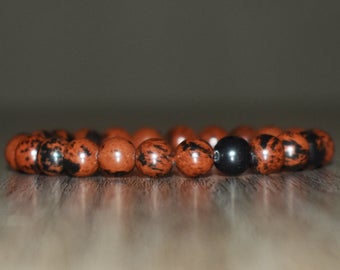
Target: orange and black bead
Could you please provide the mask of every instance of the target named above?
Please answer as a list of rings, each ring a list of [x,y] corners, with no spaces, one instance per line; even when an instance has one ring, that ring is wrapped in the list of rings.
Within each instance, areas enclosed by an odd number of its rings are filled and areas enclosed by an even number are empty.
[[[173,163],[172,149],[168,143],[164,140],[155,138],[156,139],[149,139],[140,144],[136,152],[136,166],[139,171],[143,174],[147,176],[154,177],[159,177],[168,175],[172,169]]]
[[[258,173],[263,174],[269,174],[274,173],[280,171],[284,163],[284,156],[285,158],[284,148],[282,142],[276,137],[268,134],[264,134],[258,136],[251,140],[250,144],[252,149],[252,166]]]
[[[98,146],[93,142],[87,139],[83,138],[84,139],[76,139],[68,143],[65,149],[64,154],[64,167],[68,174],[81,177],[93,175],[98,169]]]
[[[54,137],[49,139],[44,140],[40,145],[37,158],[37,163],[41,172],[48,175],[57,175],[62,173],[64,169],[64,152],[67,145],[67,141],[59,139]]]
[[[196,177],[205,175],[209,172],[213,165],[213,150],[209,144],[202,140],[196,139],[194,140],[185,140],[177,146],[175,153],[175,163],[179,171],[185,175],[189,177]]]
[[[305,168],[308,162],[309,158],[309,144],[305,137],[301,133],[293,132],[287,131],[289,132],[284,132],[280,134],[278,138],[280,139],[283,145],[285,154],[284,164],[283,169],[296,171],[301,170]]]
[[[28,174],[36,174],[40,172],[39,165],[38,167],[37,161],[37,157],[40,145],[43,141],[45,138],[40,135],[34,135],[32,136],[28,136],[20,142],[16,148],[15,153],[15,160],[17,168],[21,171]]]

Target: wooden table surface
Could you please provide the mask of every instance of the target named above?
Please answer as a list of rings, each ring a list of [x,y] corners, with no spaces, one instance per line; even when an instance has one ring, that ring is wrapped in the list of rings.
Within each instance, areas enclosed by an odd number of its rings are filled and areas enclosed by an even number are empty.
[[[310,269],[339,269],[340,261],[340,184],[339,155],[337,154],[332,165],[316,170],[263,176],[248,174],[237,177],[228,177],[212,174],[203,178],[192,180],[175,173],[173,177],[161,179],[140,178],[134,175],[120,178],[111,178],[99,176],[89,178],[51,177],[21,174],[7,170],[2,156],[1,162],[0,223],[0,260],[2,269]],[[340,138],[336,130],[332,133],[337,144]],[[0,141],[4,143],[8,136],[2,136]]]

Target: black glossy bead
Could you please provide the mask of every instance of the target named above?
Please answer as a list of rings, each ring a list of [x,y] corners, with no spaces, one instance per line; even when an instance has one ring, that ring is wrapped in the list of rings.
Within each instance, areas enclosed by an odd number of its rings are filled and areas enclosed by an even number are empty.
[[[239,137],[235,136],[228,136],[221,139],[216,145],[214,149],[214,163],[217,169],[223,173],[227,175],[237,175],[242,173],[247,170],[250,166],[251,162],[251,150],[250,146],[247,141]]]
[[[308,151],[309,155],[308,162],[308,166],[313,168],[317,168],[322,166],[325,157],[326,151],[326,150],[323,143],[322,142],[322,138],[320,138],[317,134],[312,131],[314,130],[308,130],[301,133],[305,138],[307,141],[309,145],[309,149]]]

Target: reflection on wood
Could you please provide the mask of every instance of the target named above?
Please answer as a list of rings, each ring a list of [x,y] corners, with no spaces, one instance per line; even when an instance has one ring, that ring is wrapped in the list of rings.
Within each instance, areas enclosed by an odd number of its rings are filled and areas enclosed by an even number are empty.
[[[274,174],[269,176],[249,175],[234,177],[215,175],[192,180],[179,175],[159,179],[145,178],[133,175],[121,178],[100,176],[88,178],[29,176],[12,172],[2,186],[0,201],[1,221],[0,226],[0,259],[4,269],[96,269],[100,268],[129,269],[279,269],[335,269],[339,265],[340,235],[338,231],[340,223],[340,181],[335,172],[327,169],[306,172]]]

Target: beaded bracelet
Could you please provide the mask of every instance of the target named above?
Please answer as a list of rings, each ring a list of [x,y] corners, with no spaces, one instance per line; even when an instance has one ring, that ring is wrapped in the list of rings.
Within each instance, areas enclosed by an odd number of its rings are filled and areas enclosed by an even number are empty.
[[[46,131],[36,131],[30,134],[19,134],[12,138],[6,146],[5,155],[7,162],[12,169],[31,174],[42,173],[48,175],[68,174],[77,177],[90,176],[98,172],[108,175],[121,176],[133,171],[135,167],[141,174],[151,177],[162,177],[170,174],[174,164],[181,173],[189,177],[195,177],[205,175],[210,171],[213,165],[222,173],[226,175],[238,175],[250,169],[261,174],[269,174],[285,170],[297,171],[307,168],[317,168],[331,162],[334,154],[334,143],[330,135],[319,129],[304,130],[299,128],[284,130],[274,126],[266,127],[258,130],[245,126],[240,126],[228,133],[222,128],[216,126],[206,127],[198,136],[191,128],[179,126],[170,130],[167,134],[167,139],[163,139],[161,135],[157,130],[150,128],[139,129],[132,137],[126,130],[119,128],[110,128],[102,134],[88,129],[82,129],[72,134],[64,130]]]

